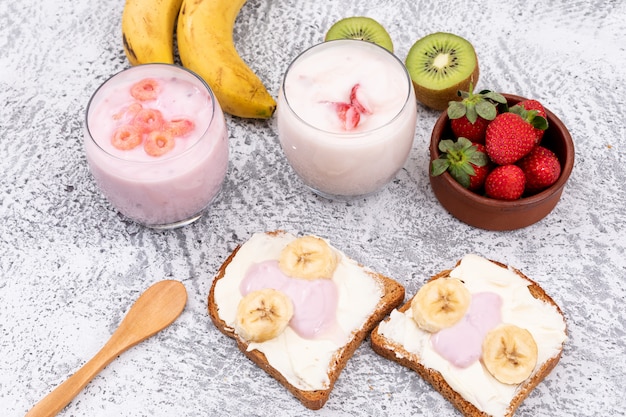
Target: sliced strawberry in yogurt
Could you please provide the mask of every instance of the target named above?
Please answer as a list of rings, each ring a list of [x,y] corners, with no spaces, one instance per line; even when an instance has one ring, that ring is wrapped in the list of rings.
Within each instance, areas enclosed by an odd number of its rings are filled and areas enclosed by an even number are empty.
[[[366,98],[363,93],[358,91],[362,91],[360,88],[360,84],[357,83],[352,87],[350,95],[350,103],[359,113],[367,115],[372,114],[369,104],[367,102]]]
[[[352,130],[357,127],[360,121],[360,114],[356,108],[352,105],[348,103],[338,102],[340,103],[332,103],[335,107],[337,114],[345,129],[346,130]]]

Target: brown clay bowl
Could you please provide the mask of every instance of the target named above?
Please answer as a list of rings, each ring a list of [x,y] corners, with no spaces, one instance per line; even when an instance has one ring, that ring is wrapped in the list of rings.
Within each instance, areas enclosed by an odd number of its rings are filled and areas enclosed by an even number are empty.
[[[483,229],[501,231],[519,229],[534,224],[548,215],[559,201],[563,190],[573,168],[575,151],[573,142],[568,130],[558,117],[546,108],[549,126],[543,137],[541,144],[555,152],[561,164],[561,174],[557,182],[548,188],[536,194],[513,201],[507,201],[492,199],[465,189],[447,173],[434,177],[429,175],[432,188],[436,197],[444,208],[455,217],[469,225]],[[433,129],[430,144],[430,162],[439,157],[438,143],[442,139],[454,139],[450,126],[449,119],[445,110],[437,121]],[[510,107],[525,98],[519,96],[504,94]]]

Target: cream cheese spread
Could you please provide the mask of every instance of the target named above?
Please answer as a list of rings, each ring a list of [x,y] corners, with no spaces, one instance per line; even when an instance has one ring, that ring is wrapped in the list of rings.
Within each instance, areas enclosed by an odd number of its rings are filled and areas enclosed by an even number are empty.
[[[542,364],[559,354],[566,339],[566,327],[563,317],[554,306],[533,297],[528,289],[529,283],[514,272],[476,255],[468,255],[463,258],[458,266],[451,271],[450,276],[461,279],[472,294],[487,292],[498,294],[502,300],[501,319],[503,323],[510,323],[526,329],[533,335],[538,347],[538,357],[533,376]],[[413,319],[409,308],[405,313],[393,310],[388,321],[380,323],[378,332],[388,339],[403,346],[405,350],[418,356],[424,366],[438,371],[450,386],[466,400],[482,411],[494,417],[505,415],[511,401],[517,394],[520,386],[504,384],[498,381],[477,361],[466,367],[457,367],[434,351],[431,339],[432,334],[419,328]]]
[[[327,389],[330,383],[328,373],[335,353],[352,339],[375,310],[378,303],[383,294],[383,288],[369,273],[368,269],[359,265],[340,251],[334,248],[340,259],[332,278],[337,287],[338,300],[336,315],[336,328],[331,337],[304,338],[290,327],[273,339],[259,343],[250,343],[248,349],[261,351],[266,357],[269,364],[283,375],[289,383],[301,390],[318,390]],[[214,294],[219,316],[229,328],[234,329],[237,306],[242,297],[240,286],[248,270],[253,266],[266,261],[277,260],[283,248],[297,236],[282,232],[277,234],[257,233],[241,246],[235,256],[227,266],[224,275],[215,285]]]

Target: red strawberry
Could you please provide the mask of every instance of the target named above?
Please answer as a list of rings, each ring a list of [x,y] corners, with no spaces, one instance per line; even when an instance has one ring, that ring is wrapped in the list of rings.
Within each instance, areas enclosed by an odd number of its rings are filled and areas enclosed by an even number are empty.
[[[487,196],[495,199],[506,200],[515,200],[520,198],[524,192],[526,180],[524,173],[520,167],[516,165],[503,165],[495,168],[488,174],[485,183],[485,192]]]
[[[487,126],[497,115],[496,103],[506,103],[506,99],[501,94],[487,90],[474,94],[472,85],[470,85],[468,92],[460,91],[457,93],[462,97],[462,101],[450,101],[447,111],[453,133],[457,138],[464,137],[475,143],[484,143]]]
[[[510,111],[518,114],[530,123],[535,128],[536,140],[536,144],[539,144],[548,126],[546,111],[542,104],[536,100],[529,99],[520,102],[515,106],[511,107]],[[522,107],[525,111],[521,111]]]
[[[358,124],[360,120],[360,114],[353,105],[346,103],[335,103],[337,114],[339,118],[342,122],[345,129],[350,130],[354,129]]]
[[[545,118],[547,117],[545,109],[541,103],[539,101],[531,99],[527,99],[522,101],[516,104],[523,107],[528,111],[532,110],[536,110],[538,115]]]
[[[363,95],[358,93],[359,87],[360,89],[360,84],[356,83],[353,87],[350,94],[350,104],[355,107],[355,108],[359,113],[368,115],[372,113],[367,104]]]
[[[470,175],[470,184],[468,189],[474,191],[480,190],[483,186],[486,178],[492,167],[488,161],[485,165],[476,165],[472,162],[472,166],[475,172],[475,175]],[[486,149],[484,145],[479,143],[472,144],[476,147],[476,152],[484,154],[487,159],[486,155]]]
[[[441,174],[446,171],[449,171],[451,176],[464,187],[474,191],[480,189],[489,170],[488,159],[482,144],[474,144],[467,139],[461,137],[455,142],[449,139],[440,141],[438,148],[441,152],[440,157],[432,162],[431,169],[431,175],[436,176]]]
[[[493,162],[499,165],[505,165],[514,163],[529,153],[535,145],[536,137],[533,126],[516,113],[505,112],[498,115],[489,125],[486,132],[485,143],[488,155]]]
[[[481,144],[485,142],[485,132],[490,121],[479,117],[472,124],[464,115],[463,117],[456,119],[451,119],[450,124],[455,137],[464,137],[473,142]]]
[[[536,146],[529,154],[517,163],[523,171],[526,177],[526,192],[531,194],[543,190],[556,182],[560,176],[561,170],[560,163],[555,153],[543,146]]]
[[[340,102],[326,102],[333,105],[334,105],[337,115],[343,124],[345,130],[353,130],[358,126],[362,114],[369,115],[373,113],[369,108],[362,93],[360,95],[358,92],[361,84],[355,84],[352,88],[350,94],[350,103]]]

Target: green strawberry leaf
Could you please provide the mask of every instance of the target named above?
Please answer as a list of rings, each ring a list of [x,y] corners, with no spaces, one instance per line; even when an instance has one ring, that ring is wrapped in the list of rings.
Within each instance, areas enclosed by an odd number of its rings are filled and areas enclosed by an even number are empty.
[[[472,154],[468,156],[468,161],[472,164],[479,167],[485,166],[489,163],[488,156],[483,152],[481,152],[477,150],[475,150]]]
[[[548,123],[547,119],[539,115],[537,110],[526,110],[523,106],[519,105],[515,105],[508,110],[512,113],[517,114],[529,123],[536,129],[545,130],[548,128]]]
[[[468,139],[464,137],[459,137],[456,143],[458,151],[459,150],[464,151],[469,149],[474,146],[472,142]]]
[[[496,106],[502,104],[506,105],[507,101],[502,94],[488,90],[483,90],[475,94],[473,92],[473,85],[470,85],[469,91],[457,91],[457,95],[463,99],[460,102],[456,101],[449,102],[448,109],[448,115],[450,119],[457,119],[465,116],[470,123],[474,124],[478,117],[488,120],[493,120],[497,114]]]
[[[471,124],[474,124],[478,118],[477,107],[476,105],[467,105],[466,116],[468,120]]]
[[[537,115],[535,115],[530,122],[531,122],[531,124],[534,128],[542,130],[546,130],[548,127],[548,123],[547,119],[541,116]]]
[[[492,120],[496,118],[497,112],[496,107],[491,103],[487,101],[480,101],[475,105],[475,110],[480,117],[486,120]]]
[[[462,117],[465,116],[466,112],[466,107],[462,102],[456,101],[450,101],[448,107],[447,112],[449,119],[457,119]]]
[[[469,175],[474,175],[473,168],[468,163],[467,165],[455,166],[450,166],[450,173],[453,178],[461,185],[465,188],[469,188],[471,180]],[[468,173],[466,168],[463,166],[469,166],[473,173]]]
[[[460,166],[459,169],[471,176],[475,175],[475,171],[474,167],[470,164],[464,164]]]
[[[456,142],[449,139],[440,140],[438,147],[441,152],[440,157],[431,162],[431,175],[436,176],[448,171],[455,180],[465,188],[469,188],[471,181],[471,176],[476,175],[475,167],[485,166],[489,162],[486,154],[478,150],[477,146],[472,143],[468,138],[460,137]]]
[[[485,93],[481,92],[482,95],[486,98],[493,101],[498,102],[496,103],[506,104],[507,102],[506,98],[501,94],[493,91],[485,90]]]
[[[447,171],[450,164],[448,160],[443,154],[440,158],[433,160],[433,161],[431,165],[431,175],[433,176],[437,176]]]
[[[438,147],[439,151],[443,153],[448,153],[454,151],[456,145],[454,141],[449,139],[444,139],[439,142]]]
[[[509,108],[509,112],[516,114],[523,118],[524,120],[528,120],[528,116],[529,112],[522,106],[518,104],[515,105]]]

